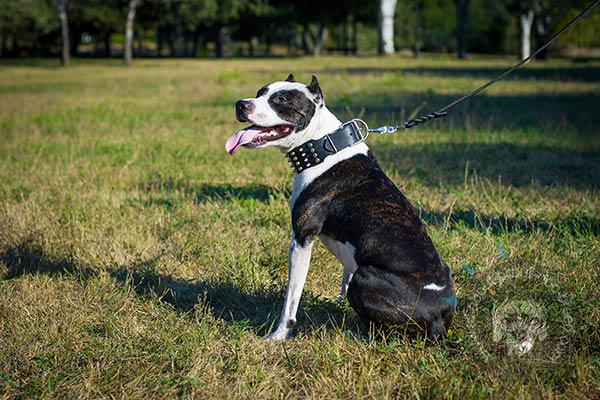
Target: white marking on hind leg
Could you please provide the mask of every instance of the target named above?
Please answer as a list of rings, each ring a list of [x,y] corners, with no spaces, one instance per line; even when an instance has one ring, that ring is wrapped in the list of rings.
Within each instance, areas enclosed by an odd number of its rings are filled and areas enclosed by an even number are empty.
[[[446,286],[445,285],[443,286],[436,285],[435,283],[430,283],[424,286],[423,285],[423,289],[428,290],[439,291],[443,290]]]
[[[318,236],[327,249],[336,256],[336,258],[343,264],[343,273],[340,294],[334,302],[340,302],[344,300],[351,280],[358,267],[355,257],[356,248],[348,242],[343,243],[322,234]]]

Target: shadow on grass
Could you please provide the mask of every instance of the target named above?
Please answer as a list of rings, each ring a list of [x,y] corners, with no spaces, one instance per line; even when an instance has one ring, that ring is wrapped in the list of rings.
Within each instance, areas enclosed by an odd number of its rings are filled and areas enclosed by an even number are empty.
[[[139,184],[139,189],[148,193],[181,193],[186,197],[192,197],[195,204],[213,201],[236,200],[252,199],[264,202],[268,200],[275,192],[275,188],[262,184],[251,184],[242,186],[238,186],[226,183],[217,184],[215,183],[196,183],[189,180],[181,179],[176,180],[170,177],[163,178],[159,177],[155,177],[150,179],[146,182]]]
[[[572,235],[576,236],[581,235],[589,235],[600,236],[600,221],[597,217],[583,213],[578,213],[562,218],[549,221],[536,219],[522,218],[512,218],[504,215],[494,216],[480,214],[473,210],[453,210],[450,215],[441,212],[420,210],[420,216],[428,225],[435,226],[447,226],[451,229],[455,229],[462,226],[473,230],[482,231],[488,231],[494,234],[516,233],[547,232],[552,232],[558,234]]]
[[[450,131],[456,136],[455,140],[420,143],[403,145],[401,137],[428,134],[418,127],[395,133],[396,144],[390,145],[389,137],[368,141],[384,169],[395,168],[403,175],[410,174],[427,184],[437,185],[462,184],[467,166],[479,176],[495,182],[501,179],[502,184],[519,187],[529,185],[581,188],[600,188],[600,149],[598,145],[600,116],[596,109],[600,101],[600,94],[590,92],[551,94],[547,93],[486,96],[482,94],[451,110],[449,116],[428,123],[430,128]],[[328,103],[342,121],[359,116],[372,126],[397,124],[408,119],[413,110],[421,109],[416,115],[421,115],[450,103],[461,94],[418,93],[394,90],[393,82],[377,94],[372,88],[359,96],[343,96]],[[543,145],[545,139],[554,145]],[[506,137],[506,143],[500,137]]]
[[[233,199],[239,200],[242,199],[252,199],[264,202],[268,200],[275,192],[274,188],[263,184],[254,184],[239,186],[228,184],[217,184],[203,183],[196,188],[194,199],[195,203],[200,203],[208,201],[217,201]]]
[[[520,187],[531,185],[544,187],[600,188],[600,153],[544,146],[525,145],[506,143],[429,143],[404,146],[400,145],[392,146],[376,141],[371,147],[384,169],[394,167],[401,175],[414,177],[428,185],[462,185],[465,180],[465,172],[469,176],[476,175],[481,178],[507,186]]]
[[[526,93],[510,95],[489,95],[484,92],[449,110],[449,116],[426,123],[428,127],[488,131],[503,131],[510,130],[537,134],[544,133],[550,136],[575,137],[581,136],[597,137],[600,123],[600,114],[596,109],[600,101],[600,94],[591,92],[555,93]],[[411,113],[416,110],[419,116],[439,109],[465,94],[461,92],[442,94],[431,91],[413,92],[397,89],[398,83],[391,82],[384,87],[366,90],[358,96],[343,95],[329,99],[328,106],[342,121],[359,116],[370,125],[396,125],[408,119]],[[402,132],[406,134],[419,134],[419,127]]]
[[[401,68],[378,67],[326,69],[319,73],[330,74],[336,74],[345,73],[349,75],[369,75],[383,73],[394,73],[400,75],[430,75],[444,77],[469,77],[485,79],[491,79],[505,72],[512,65],[506,64],[506,67],[461,67],[459,64],[454,67],[417,67]],[[567,81],[592,82],[600,82],[600,67],[579,65],[569,67],[559,66],[544,66],[534,65],[531,67],[522,68],[512,73],[505,78],[507,80],[544,80]]]
[[[229,324],[241,323],[252,328],[258,336],[267,334],[277,322],[284,297],[284,286],[279,291],[263,290],[249,291],[227,282],[213,282],[200,280],[192,282],[175,279],[155,272],[159,258],[138,261],[130,266],[121,266],[107,270],[111,277],[121,284],[130,286],[138,295],[149,298],[158,297],[162,303],[169,304],[177,313],[190,314],[198,307],[207,307],[212,316]],[[48,255],[44,249],[30,240],[9,248],[0,255],[0,261],[7,267],[6,271],[0,270],[0,280],[14,279],[26,275],[45,274],[59,278],[72,279],[83,283],[99,275],[100,271],[84,266],[65,258],[58,258]],[[333,328],[344,326],[346,319],[344,311],[336,304],[307,292],[303,296],[299,314],[297,332],[310,332],[324,327]],[[357,318],[350,318],[350,327],[358,324]]]

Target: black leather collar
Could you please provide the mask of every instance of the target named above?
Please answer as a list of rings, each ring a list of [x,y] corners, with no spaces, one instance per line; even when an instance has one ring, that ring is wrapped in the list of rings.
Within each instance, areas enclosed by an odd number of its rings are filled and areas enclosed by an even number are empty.
[[[357,143],[364,141],[365,137],[362,133],[361,129],[355,120],[351,120],[341,125],[337,130],[326,135],[319,139],[307,141],[301,145],[290,150],[286,155],[291,166],[298,174],[307,169],[322,163],[325,158]]]

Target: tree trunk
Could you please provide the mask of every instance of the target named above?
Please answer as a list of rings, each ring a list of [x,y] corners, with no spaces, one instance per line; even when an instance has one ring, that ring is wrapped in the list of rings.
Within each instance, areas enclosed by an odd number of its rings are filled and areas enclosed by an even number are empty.
[[[61,61],[63,66],[69,66],[70,62],[70,44],[69,31],[67,11],[67,0],[61,0],[59,3],[59,14],[61,23],[62,45],[62,57]]]
[[[306,54],[311,54],[314,56],[320,55],[328,32],[323,22],[320,21],[316,23],[315,33],[313,33],[311,28],[307,25],[304,26],[303,37],[303,46]]]
[[[199,34],[198,29],[197,29],[193,31],[192,38],[193,43],[192,44],[191,57],[197,57],[198,52],[198,48]]]
[[[145,52],[144,53],[143,35],[138,32],[135,36],[137,44],[136,53],[135,51],[135,56],[139,56],[144,54]]]
[[[189,31],[185,30],[184,29],[183,36],[183,56],[187,57],[189,54],[190,36]]]
[[[455,35],[457,43],[457,53],[459,59],[465,59],[467,54],[467,33],[468,11],[470,0],[454,0],[456,12],[456,22]]]
[[[138,0],[129,0],[129,8],[127,16],[125,32],[124,57],[124,64],[128,66],[131,64],[132,56],[133,27],[134,19],[135,19],[136,9],[138,4]]]
[[[420,56],[420,17],[422,4],[421,0],[416,0],[414,6],[415,4],[415,15],[414,38],[414,57],[417,58]]]
[[[259,43],[258,38],[254,36],[251,36],[248,42],[248,49],[249,57],[253,57],[257,54],[256,53]]]
[[[546,43],[549,38],[551,29],[553,25],[553,19],[549,12],[541,12],[536,21],[538,48],[542,47]],[[548,56],[547,48],[537,54],[536,58],[542,60],[546,60]]]
[[[379,39],[378,51],[380,55],[386,55],[393,54],[395,50],[394,47],[394,19],[397,0],[380,0],[378,29]]]
[[[348,21],[348,17],[346,17],[343,22],[342,25],[342,50],[344,55],[347,55],[349,51],[348,36],[348,26],[349,22]]]
[[[356,55],[358,51],[357,29],[358,27],[358,19],[355,14],[353,17],[352,26],[352,36],[353,50],[353,54]]]
[[[105,34],[104,38],[105,56],[109,58],[111,57],[111,32]]]
[[[265,41],[265,56],[270,56],[272,51],[273,38],[270,32],[266,34]]]
[[[521,40],[521,58],[522,60],[529,57],[531,53],[531,31],[533,23],[534,15],[534,10],[532,9],[526,10],[522,9],[519,13]]]
[[[230,30],[227,26],[223,26],[219,28],[217,35],[216,52],[216,58],[226,58],[230,57],[229,47],[230,43]]]
[[[177,55],[175,43],[176,37],[176,27],[172,26],[173,25],[168,25],[165,30],[165,37],[169,51],[169,56],[172,57],[176,57]],[[175,41],[174,39],[175,36]]]
[[[162,54],[163,44],[164,40],[163,35],[163,31],[164,29],[160,26],[158,26],[157,29],[157,33],[156,35],[157,39],[156,56],[161,58]]]

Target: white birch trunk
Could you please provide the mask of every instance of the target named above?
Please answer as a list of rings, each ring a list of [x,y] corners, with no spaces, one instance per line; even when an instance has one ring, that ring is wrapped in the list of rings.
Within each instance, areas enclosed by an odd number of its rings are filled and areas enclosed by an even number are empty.
[[[61,0],[58,7],[59,15],[61,23],[62,47],[62,62],[63,66],[68,66],[70,63],[70,45],[69,32],[67,10],[67,0]]]
[[[124,65],[131,65],[132,55],[133,29],[133,25],[138,4],[138,0],[129,0],[129,8],[127,16],[125,32],[124,55]]]
[[[531,32],[533,23],[534,15],[534,11],[535,10],[531,9],[526,11],[524,10],[519,13],[520,26],[521,30],[521,59],[524,59],[530,56],[531,52]]]
[[[379,19],[379,54],[389,55],[394,53],[394,19],[397,0],[380,0]]]

